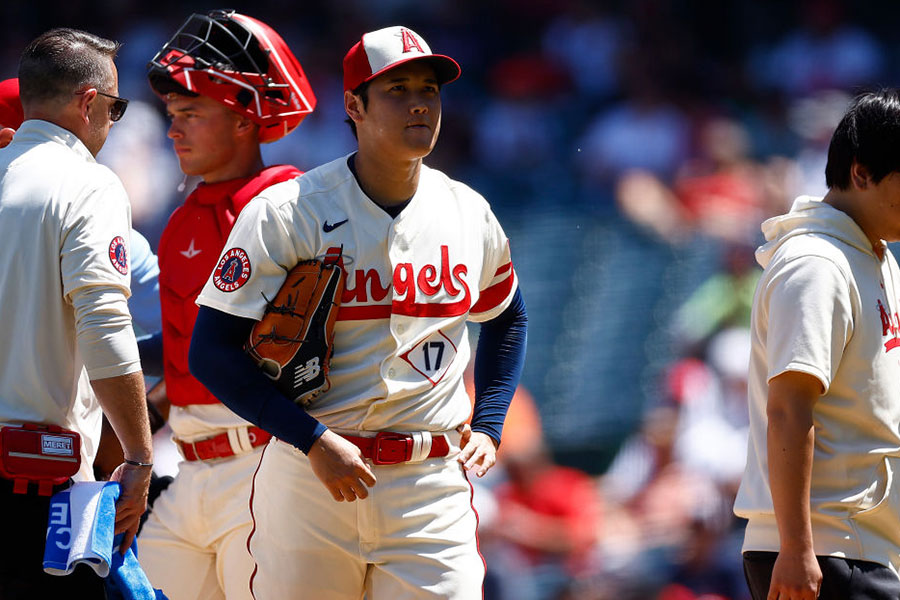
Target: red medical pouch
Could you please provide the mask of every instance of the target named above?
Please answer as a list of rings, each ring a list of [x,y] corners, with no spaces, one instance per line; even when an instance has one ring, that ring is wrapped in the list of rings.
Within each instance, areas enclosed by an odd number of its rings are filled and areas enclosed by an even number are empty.
[[[80,437],[78,433],[58,426],[26,423],[20,426],[5,426],[0,429],[0,476],[14,482],[13,492],[20,494],[27,493],[29,481],[37,483],[39,495],[50,496],[54,487],[65,483],[79,470],[81,461],[80,446]]]

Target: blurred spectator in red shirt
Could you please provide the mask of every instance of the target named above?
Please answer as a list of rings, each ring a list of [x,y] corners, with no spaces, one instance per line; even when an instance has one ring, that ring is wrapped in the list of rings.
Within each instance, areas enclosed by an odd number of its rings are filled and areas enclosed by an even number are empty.
[[[515,394],[504,425],[503,438],[497,457],[506,479],[495,484],[489,492],[478,487],[475,496],[490,492],[490,515],[479,509],[479,531],[491,581],[501,589],[485,595],[486,600],[557,600],[573,584],[591,572],[593,553],[600,525],[601,502],[594,478],[579,470],[555,464],[544,441],[541,418],[533,397],[521,386]]]
[[[587,474],[579,470],[555,464],[542,440],[538,438],[528,445],[521,445],[513,451],[506,447],[500,462],[509,478],[494,489],[498,512],[489,533],[493,538],[507,544],[525,568],[518,576],[531,578],[538,600],[555,600],[574,582],[586,576],[591,570],[592,551],[596,543],[600,522],[600,500],[594,480]]]

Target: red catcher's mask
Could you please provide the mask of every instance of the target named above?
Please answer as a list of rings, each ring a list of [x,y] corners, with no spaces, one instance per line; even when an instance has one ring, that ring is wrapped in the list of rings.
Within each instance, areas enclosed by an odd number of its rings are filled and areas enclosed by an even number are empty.
[[[316,100],[309,82],[299,62],[279,35],[267,25],[253,18],[231,11],[215,10],[205,14],[192,14],[148,64],[148,77],[153,90],[162,97],[172,92],[189,95],[201,95],[214,99],[235,112],[246,116],[259,125],[259,142],[265,143],[277,140],[288,134],[315,108]]]

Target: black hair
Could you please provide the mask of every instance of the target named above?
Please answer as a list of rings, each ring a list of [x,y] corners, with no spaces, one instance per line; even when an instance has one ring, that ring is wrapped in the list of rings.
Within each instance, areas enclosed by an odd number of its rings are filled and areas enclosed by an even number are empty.
[[[81,87],[86,85],[98,87],[98,91],[109,91],[114,83],[107,61],[115,58],[121,44],[83,31],[67,28],[55,28],[42,34],[28,44],[21,56],[18,73],[21,101],[23,105],[53,101],[67,101],[70,95]]]
[[[854,161],[867,169],[875,184],[891,173],[900,171],[900,92],[892,87],[858,95],[853,101],[834,132],[829,147],[825,175],[828,188],[845,190],[851,187],[851,167]]]
[[[364,108],[367,108],[368,104],[368,91],[371,81],[365,81],[352,90],[352,93],[360,97]],[[350,127],[353,134],[354,138],[358,139],[357,131],[355,122],[351,118],[347,117],[345,121]]]

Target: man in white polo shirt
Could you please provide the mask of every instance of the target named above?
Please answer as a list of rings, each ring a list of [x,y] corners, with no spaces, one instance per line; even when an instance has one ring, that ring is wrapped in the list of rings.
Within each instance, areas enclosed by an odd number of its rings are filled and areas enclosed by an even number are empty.
[[[101,405],[123,447],[125,461],[111,476],[123,485],[116,516],[116,532],[126,532],[124,546],[129,546],[144,510],[151,470],[152,448],[138,353],[128,310],[130,209],[124,188],[112,172],[94,162],[113,121],[120,119],[128,102],[117,97],[116,43],[77,30],[54,29],[34,39],[23,52],[19,69],[20,92],[25,119],[12,142],[0,152],[0,234],[9,251],[0,255],[0,336],[8,342],[0,357],[0,444],[0,514],[7,541],[0,551],[0,598],[103,597],[103,583],[89,568],[64,578],[45,575],[41,566],[51,492],[65,487],[72,472],[58,468],[64,464],[88,473],[100,432]],[[85,404],[87,380],[81,377],[85,369],[98,401]],[[21,463],[22,455],[30,455],[27,464]]]

